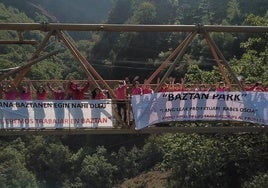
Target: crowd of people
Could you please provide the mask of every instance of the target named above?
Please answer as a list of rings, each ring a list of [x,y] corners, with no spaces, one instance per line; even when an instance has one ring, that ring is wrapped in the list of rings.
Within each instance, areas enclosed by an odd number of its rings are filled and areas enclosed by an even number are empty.
[[[27,80],[21,84],[17,87],[12,81],[3,81],[0,85],[0,98],[8,100],[45,100],[49,99],[60,100],[76,100],[93,99],[97,100],[111,98],[108,91],[98,87],[94,88],[90,88],[90,82],[88,81],[81,83],[74,81],[68,81],[64,84],[59,85],[55,87],[51,86],[56,84],[52,81],[47,83],[43,85],[35,84],[31,83],[31,81]],[[143,84],[140,84],[138,75],[131,82],[127,77],[123,80],[119,80],[118,85],[114,87],[117,101],[129,99],[134,95],[151,94],[155,92],[152,88],[154,88],[159,85],[161,79],[158,79],[157,84],[147,84],[145,79]],[[219,82],[215,84],[187,84],[184,78],[179,82],[175,82],[175,78],[171,77],[159,87],[158,92],[175,92],[198,91],[215,91],[219,92],[230,91],[224,82]],[[245,91],[256,91],[263,92],[268,91],[268,86],[264,86],[261,82],[257,82],[252,84],[245,82],[240,81]]]
[[[57,86],[58,87],[53,87],[54,83],[49,82],[41,86],[40,83],[37,83],[36,86],[30,81],[27,80],[18,86],[17,86],[11,81],[3,81],[0,86],[0,98],[7,100],[45,100],[49,99],[60,100],[82,100],[86,99],[84,95],[88,93],[90,84],[87,82],[82,85],[74,81],[68,81],[66,84]],[[104,93],[103,96],[100,88],[96,88],[91,92],[92,99],[101,99],[105,98]]]
[[[90,86],[90,82],[88,81],[82,83],[80,82],[70,80],[63,84],[59,85],[55,87],[55,83],[52,81],[42,85],[38,83],[33,84],[30,80],[26,80],[17,87],[12,81],[3,81],[0,85],[0,99],[11,100],[45,100],[49,99],[60,100],[80,100],[89,99],[98,100],[111,98],[109,92],[98,87],[92,89]],[[132,106],[126,106],[129,105],[129,101],[133,95],[153,94],[154,92],[153,88],[157,87],[160,83],[160,79],[157,80],[157,84],[147,84],[146,79],[142,85],[139,81],[139,76],[137,76],[131,81],[127,78],[118,81],[118,85],[116,85],[114,89],[116,98],[116,103],[118,115],[121,117],[124,122],[126,122],[128,117],[127,110]],[[186,83],[185,79],[181,79],[180,82],[175,82],[175,78],[170,77],[167,81],[162,84],[157,92],[206,92],[210,91],[223,92],[230,90],[224,82],[219,82],[215,84],[190,84]],[[260,82],[253,84],[246,82],[240,81],[245,91],[264,92],[268,92],[268,87],[264,85]]]
[[[56,84],[52,81],[42,85],[40,83],[36,84],[31,83],[31,81],[27,80],[21,84],[17,87],[12,81],[3,81],[0,85],[0,98],[8,100],[45,100],[49,99],[60,100],[76,100],[93,99],[97,100],[111,98],[108,91],[98,87],[91,89],[89,80],[83,83],[79,83],[75,81],[68,81],[64,84],[59,85],[55,87],[51,86]],[[131,82],[127,77],[123,80],[119,80],[118,84],[115,88],[116,100],[121,101],[129,99],[134,95],[152,94],[155,91],[151,87],[155,88],[160,83],[160,79],[158,79],[157,84],[147,84],[145,79],[143,84],[140,84],[138,75]],[[175,82],[175,78],[170,77],[167,81],[162,84],[159,88],[158,92],[175,92],[198,91],[215,91],[219,92],[230,91],[224,82],[219,82],[215,84],[187,84],[184,78],[179,82]],[[256,91],[263,92],[268,91],[268,86],[264,86],[261,82],[257,82],[253,84],[246,82],[241,82],[242,85],[245,91]]]

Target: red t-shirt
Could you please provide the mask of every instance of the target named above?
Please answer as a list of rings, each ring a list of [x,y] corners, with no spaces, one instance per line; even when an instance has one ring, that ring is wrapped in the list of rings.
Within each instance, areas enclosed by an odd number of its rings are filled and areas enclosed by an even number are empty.
[[[150,88],[144,88],[142,91],[143,94],[150,94],[154,93],[152,89]]]
[[[116,91],[116,99],[122,100],[126,99],[126,85],[122,85],[120,88],[120,86],[116,88],[115,93]]]
[[[5,93],[4,91],[5,97],[5,99],[8,100],[16,100],[16,92],[14,91],[6,91]]]
[[[26,92],[20,92],[19,95],[21,100],[31,100],[31,95],[30,91]]]
[[[133,87],[132,90],[132,95],[141,95],[142,93],[142,88],[138,87]]]
[[[36,94],[37,101],[38,100],[46,100],[47,98],[47,93],[48,92],[44,91],[41,93],[37,91]]]
[[[57,100],[64,100],[65,98],[65,94],[62,90],[61,92],[59,91],[54,91],[54,99]]]
[[[84,95],[85,89],[86,91],[89,87],[89,83],[87,83],[84,87],[79,89],[77,88],[72,87],[72,86],[69,88],[73,96],[73,99],[76,100],[83,100],[85,98]]]

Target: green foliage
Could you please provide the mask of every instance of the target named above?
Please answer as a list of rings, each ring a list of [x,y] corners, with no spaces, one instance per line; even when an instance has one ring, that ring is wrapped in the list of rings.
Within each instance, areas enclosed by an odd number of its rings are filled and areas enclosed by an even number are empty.
[[[91,137],[89,144],[79,140],[73,143],[63,144],[60,139],[53,137],[46,137],[38,136],[1,143],[0,160],[0,183],[2,187],[112,187],[124,179],[133,177],[144,171],[148,171],[160,163],[164,169],[172,169],[172,176],[170,180],[170,187],[242,187],[267,187],[267,135],[260,134],[242,135],[201,135],[169,134],[164,136],[156,135],[150,137],[142,147],[132,146],[122,147],[117,151],[103,147],[93,148],[101,142]],[[107,19],[107,23],[152,24],[201,24],[267,25],[268,15],[267,11],[268,3],[262,0],[251,1],[247,0],[224,1],[202,0],[134,0],[115,0],[112,8]],[[86,35],[88,40],[75,41],[79,50],[91,63],[110,66],[97,72],[109,79],[122,79],[123,75],[139,75],[146,78],[150,73],[146,68],[157,68],[185,38],[185,34],[177,33],[110,33],[91,33]],[[222,51],[235,73],[253,81],[268,81],[268,39],[267,34],[251,34],[213,33],[210,35]],[[190,84],[199,82],[213,84],[222,78],[204,38],[198,36],[191,44],[183,59],[189,66],[183,69],[174,71],[176,77],[185,77]],[[54,57],[43,61],[33,66],[27,76],[31,79],[85,79],[85,73],[70,51],[66,50]],[[19,9],[0,3],[0,19],[1,23],[14,22],[29,22],[50,20],[47,16],[35,10],[27,13],[23,12],[29,4],[18,0]],[[18,66],[22,62],[29,60],[37,47],[25,45],[0,45],[0,69]],[[22,34],[27,39],[34,39],[40,42],[45,37],[42,33],[30,31]],[[0,31],[0,40],[18,39],[18,32]],[[132,61],[134,65],[132,69],[118,69],[115,65],[128,66]],[[59,40],[55,49],[63,47]],[[48,52],[52,50],[49,45],[44,51]],[[70,6],[82,10],[86,7]],[[36,15],[30,18],[25,15]],[[56,5],[52,11],[58,10]],[[70,150],[71,145],[76,149]],[[11,5],[13,1],[6,1]],[[64,18],[69,14],[64,13]],[[71,5],[77,5],[76,1]]]
[[[0,166],[0,170],[1,174],[0,179],[1,185],[7,185],[4,187],[20,187],[21,184],[25,187],[47,187],[112,187],[116,184],[124,179],[131,178],[143,172],[159,167],[158,163],[162,163],[162,170],[167,170],[172,169],[172,175],[169,181],[169,187],[241,187],[242,184],[246,187],[257,187],[266,183],[267,175],[267,155],[268,141],[267,135],[263,134],[214,135],[180,134],[168,134],[164,135],[153,135],[148,138],[145,145],[140,148],[134,146],[128,151],[125,147],[121,147],[118,152],[111,150],[110,152],[103,146],[93,150],[88,143],[76,140],[76,144],[82,147],[76,152],[72,152],[68,149],[68,145],[63,145],[62,140],[55,136],[46,137],[38,136],[24,137],[24,141],[17,139],[13,141],[2,142],[0,156],[1,161]]]
[[[268,151],[266,149],[268,142],[266,134],[254,135],[245,135],[208,137],[194,134],[188,135],[182,135],[176,134],[174,135],[167,135],[163,137],[163,146],[165,153],[163,162],[163,166],[168,169],[172,169],[173,174],[170,182],[173,187],[241,187],[241,181],[259,172],[267,172],[267,165],[265,165],[267,158],[264,154]]]
[[[52,80],[52,79],[56,80],[60,80],[64,79],[63,76],[64,71],[66,71],[67,67],[61,63],[59,62],[61,61],[57,62],[48,60],[45,60],[31,67],[31,69],[28,76],[29,77],[33,80]],[[49,70],[48,68],[49,66]]]
[[[267,74],[268,66],[267,62],[268,54],[268,45],[267,47],[268,41],[268,33],[263,33],[265,34],[258,34],[254,36],[249,38],[246,42],[241,43],[241,47],[245,50],[245,52],[240,59],[233,58],[232,63],[232,67],[238,75],[240,75],[252,82],[261,81],[266,82],[268,77]],[[247,17],[246,22],[248,22],[252,24],[253,25],[263,25],[267,26],[268,24],[267,19],[257,16],[255,16],[251,14]]]
[[[60,186],[63,181],[68,175],[61,172],[69,171],[71,155],[67,147],[62,145],[59,143],[55,144],[46,139],[40,136],[36,136],[29,142],[28,147],[27,160],[28,164],[31,169],[37,176],[41,182],[46,182],[45,184],[49,185],[53,187]]]
[[[161,162],[163,159],[164,152],[161,145],[159,145],[159,142],[157,137],[151,136],[141,150],[141,162],[140,167],[141,165],[141,171],[146,171],[152,168],[157,164]]]
[[[139,5],[139,6],[135,11],[133,14],[132,18],[130,22],[130,23],[137,24],[147,24],[154,23],[155,17],[156,19],[157,11],[156,13],[156,8],[152,3],[148,2],[144,2]]]
[[[87,155],[84,159],[82,163],[82,168],[80,174],[86,188],[87,187],[91,186],[92,187],[104,187],[102,186],[108,187],[112,187],[112,186],[114,182],[113,178],[113,174],[115,174],[118,168],[107,161],[109,160],[105,157],[106,153],[106,149],[102,147],[98,147],[96,153],[92,155]]]
[[[22,23],[26,23],[33,22],[33,20],[28,18],[25,13],[21,12],[13,7],[7,7],[2,3],[0,3],[0,19],[5,23],[17,23],[15,22]]]
[[[232,0],[234,1],[230,1],[228,2],[227,15],[227,19],[229,24],[234,24],[240,22],[241,22],[241,14],[239,4],[240,3],[236,0]]]
[[[16,187],[28,187],[26,188],[34,187],[38,187],[38,183],[36,179],[34,174],[28,170],[26,166],[25,153],[25,146],[23,142],[19,139],[18,139],[6,146],[1,146],[0,159],[1,163],[0,164],[0,183],[1,187],[13,188]]]
[[[264,174],[262,174],[254,176],[251,181],[247,182],[244,184],[244,188],[261,188],[268,187],[268,174],[266,173]]]
[[[200,23],[205,24],[211,24],[212,20],[213,22],[213,17],[215,13],[210,10],[212,10],[210,2],[207,0],[202,0],[199,5],[198,10],[199,10],[201,14]]]
[[[185,75],[187,82],[192,83],[199,83],[199,84],[203,83],[210,84],[214,84],[221,80],[222,80],[222,78],[220,74],[219,75],[219,70],[214,66],[212,71],[205,71],[200,69],[198,65],[194,64],[193,64],[189,66]]]

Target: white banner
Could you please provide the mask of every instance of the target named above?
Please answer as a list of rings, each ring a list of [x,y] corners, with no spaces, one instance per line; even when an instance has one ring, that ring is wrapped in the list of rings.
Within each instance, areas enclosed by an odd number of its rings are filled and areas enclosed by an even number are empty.
[[[165,93],[159,93],[143,95],[136,95],[132,97],[133,112],[136,126],[136,129],[141,129],[154,124],[162,122],[179,121],[191,121],[202,120],[206,121],[213,120],[226,120],[250,122],[259,124],[268,125],[268,92],[167,92]]]
[[[107,99],[108,100],[88,100],[84,101],[74,100],[63,100],[45,101],[37,100],[29,101],[19,100],[15,101],[9,100],[0,100],[0,122],[1,128],[17,128],[21,129],[34,128],[82,128],[113,127],[112,120],[113,120],[112,111],[112,107],[111,100]]]

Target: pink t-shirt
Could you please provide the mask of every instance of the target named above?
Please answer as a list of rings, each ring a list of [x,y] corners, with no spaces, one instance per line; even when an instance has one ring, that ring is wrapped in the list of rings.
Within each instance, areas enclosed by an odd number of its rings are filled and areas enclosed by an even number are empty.
[[[253,88],[253,92],[254,91],[262,92],[265,91],[263,87],[259,86],[257,86]]]
[[[28,92],[20,92],[19,95],[21,100],[31,100],[31,94],[28,90]]]
[[[219,92],[224,92],[228,90],[224,87],[225,88],[216,88],[216,91]]]
[[[54,91],[54,99],[57,100],[64,100],[65,98],[65,93],[63,91],[59,92],[60,91]]]
[[[6,90],[5,95],[6,100],[16,100],[16,92],[14,91],[7,91]]]
[[[126,99],[126,85],[122,85],[120,88],[120,86],[116,88],[115,92],[116,90],[116,99],[121,99],[122,100]]]
[[[46,100],[47,98],[47,93],[48,92],[44,91],[41,93],[37,91],[36,94],[37,101],[38,100]]]
[[[73,99],[78,100],[82,100],[86,97],[84,97],[84,92],[89,88],[89,84],[88,82],[85,86],[79,89],[75,88],[71,86],[69,89],[70,89],[73,95]]]
[[[143,94],[151,94],[155,92],[150,88],[144,88],[142,91]]]
[[[101,99],[105,99],[106,97],[106,96],[103,92],[99,92],[101,93],[96,94],[95,99],[97,100]]]
[[[141,95],[142,93],[142,88],[138,87],[133,87],[132,90],[132,95]]]

